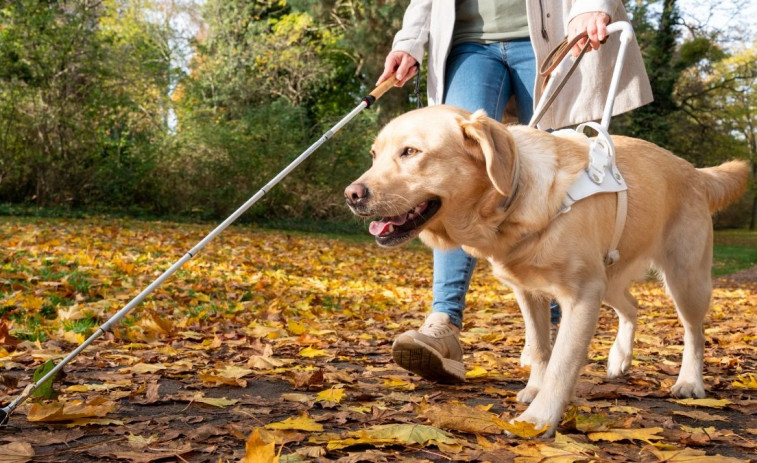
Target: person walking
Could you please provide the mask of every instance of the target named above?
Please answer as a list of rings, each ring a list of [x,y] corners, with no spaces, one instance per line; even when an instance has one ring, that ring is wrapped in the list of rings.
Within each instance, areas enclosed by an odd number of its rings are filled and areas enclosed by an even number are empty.
[[[482,109],[493,119],[502,120],[508,101],[514,97],[518,122],[528,124],[540,95],[544,77],[538,76],[537,68],[566,36],[571,39],[586,31],[587,37],[579,41],[571,51],[575,57],[587,41],[592,52],[584,56],[577,70],[542,117],[538,126],[542,129],[556,129],[601,118],[609,88],[613,65],[620,43],[617,35],[607,37],[606,26],[613,21],[624,21],[628,19],[621,0],[412,0],[405,11],[402,27],[395,35],[391,52],[387,56],[379,84],[394,74],[400,87],[414,76],[427,50],[427,95],[429,105],[442,104],[457,106],[472,111]],[[476,261],[459,248],[451,251],[434,250],[434,267],[432,311],[420,328],[399,334],[392,345],[392,355],[398,365],[429,380],[448,383],[464,381],[463,349],[459,339],[466,296]],[[652,92],[638,45],[634,42],[629,47],[612,115],[629,111],[652,101]]]

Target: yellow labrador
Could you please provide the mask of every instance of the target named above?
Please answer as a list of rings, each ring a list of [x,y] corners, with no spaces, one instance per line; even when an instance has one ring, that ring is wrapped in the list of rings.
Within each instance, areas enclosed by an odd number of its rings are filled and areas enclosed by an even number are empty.
[[[522,360],[531,365],[530,378],[517,400],[531,404],[517,420],[531,422],[538,428],[548,425],[553,433],[572,395],[598,321],[602,301],[614,308],[619,317],[619,330],[608,359],[608,378],[620,377],[631,364],[637,305],[628,290],[632,280],[644,274],[650,264],[660,270],[684,326],[684,349],[680,373],[671,393],[678,397],[703,397],[703,321],[711,297],[712,213],[736,200],[745,190],[750,169],[744,161],[732,161],[716,167],[696,169],[690,163],[651,143],[626,137],[613,137],[619,168],[628,186],[628,214],[619,246],[620,258],[612,267],[604,264],[616,222],[616,194],[601,193],[576,202],[568,213],[558,213],[569,186],[588,164],[588,145],[584,136],[568,133],[552,134],[522,126],[504,126],[479,112],[473,113],[447,106],[435,106],[406,113],[390,122],[379,134],[372,148],[373,166],[344,191],[349,206],[357,216],[382,218],[370,224],[370,230],[380,246],[397,246],[417,236],[431,248],[463,247],[468,254],[490,261],[496,276],[513,289],[525,320],[527,337]],[[562,321],[552,349],[550,344],[548,303],[554,297],[563,309]]]

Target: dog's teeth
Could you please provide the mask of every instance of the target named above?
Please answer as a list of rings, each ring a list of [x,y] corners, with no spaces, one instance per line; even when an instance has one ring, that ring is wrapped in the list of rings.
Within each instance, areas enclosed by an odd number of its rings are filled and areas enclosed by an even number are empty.
[[[394,226],[390,224],[384,232],[385,236],[387,234],[391,234],[394,230]]]

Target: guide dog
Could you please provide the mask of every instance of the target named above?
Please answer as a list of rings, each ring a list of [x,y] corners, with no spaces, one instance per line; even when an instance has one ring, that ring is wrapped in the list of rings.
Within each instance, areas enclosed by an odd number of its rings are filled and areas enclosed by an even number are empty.
[[[600,193],[578,201],[566,212],[560,210],[568,189],[589,163],[587,137],[572,131],[551,133],[523,126],[506,126],[487,117],[482,111],[473,113],[441,104],[409,112],[391,121],[381,130],[371,148],[372,166],[345,190],[346,202],[355,215],[380,218],[369,226],[379,246],[394,247],[419,236],[427,246],[445,249],[461,246],[469,255],[490,261],[495,276],[513,290],[525,320],[526,342],[521,359],[532,366],[528,382],[517,398],[530,406],[514,421],[527,421],[552,435],[572,395],[598,321],[599,308],[603,302],[614,308],[619,318],[619,329],[608,359],[608,378],[624,375],[631,364],[637,307],[628,286],[652,265],[661,272],[684,327],[684,348],[680,373],[671,393],[677,397],[704,397],[703,368],[703,321],[711,298],[712,213],[737,200],[745,191],[750,169],[745,161],[730,161],[716,167],[698,168],[648,141],[613,135],[618,167],[627,184],[627,217],[618,247],[619,259],[609,267],[605,262],[616,220],[616,193]],[[550,341],[549,300],[556,299],[562,308],[562,320],[552,349]]]

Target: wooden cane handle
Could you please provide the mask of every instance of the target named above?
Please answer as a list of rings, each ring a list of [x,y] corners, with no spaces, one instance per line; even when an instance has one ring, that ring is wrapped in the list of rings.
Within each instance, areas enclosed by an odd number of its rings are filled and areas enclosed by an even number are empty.
[[[399,81],[393,73],[388,79],[384,81],[375,88],[369,95],[378,100],[382,96],[390,89],[396,85]]]

